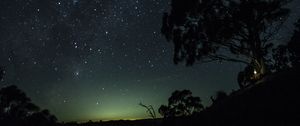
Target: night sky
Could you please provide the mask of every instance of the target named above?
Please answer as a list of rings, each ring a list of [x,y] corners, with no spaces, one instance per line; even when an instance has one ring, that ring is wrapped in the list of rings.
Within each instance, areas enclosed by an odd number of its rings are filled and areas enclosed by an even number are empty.
[[[187,89],[191,90],[195,96],[200,96],[203,101],[204,105],[209,105],[209,97],[219,90],[229,92],[233,89],[238,89],[236,78],[238,72],[244,69],[242,64],[222,62],[221,63],[197,64],[191,67],[187,67],[183,64],[173,65],[173,44],[167,42],[160,32],[163,12],[169,10],[168,0],[0,0],[0,65],[4,67],[6,74],[4,80],[0,82],[0,87],[14,84],[24,91],[32,100],[36,104],[42,108],[47,108],[52,113],[58,117],[59,121],[113,120],[118,119],[138,119],[147,117],[145,109],[139,106],[138,103],[151,104],[157,110],[161,104],[166,104],[168,98],[174,90]],[[293,29],[292,24],[300,15],[299,11],[300,1],[297,0],[289,6],[292,10],[291,17],[277,37],[277,41],[287,40]]]

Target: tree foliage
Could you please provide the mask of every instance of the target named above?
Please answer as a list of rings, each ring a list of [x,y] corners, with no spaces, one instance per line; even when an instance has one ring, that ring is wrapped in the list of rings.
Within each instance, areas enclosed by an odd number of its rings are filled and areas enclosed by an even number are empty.
[[[300,47],[300,19],[297,19],[299,20],[295,23],[295,27],[296,27],[294,31],[294,33],[289,43],[288,42],[288,47],[290,51],[291,51],[293,55],[292,60],[293,65],[295,66],[300,64],[300,49],[299,51]]]
[[[274,44],[272,40],[282,25],[289,15],[289,9],[282,7],[287,4],[290,0],[185,0],[172,0],[170,13],[164,13],[163,20],[162,32],[168,41],[172,41],[174,44],[174,61],[176,64],[182,61],[185,61],[187,65],[191,65],[197,61],[201,63],[215,61],[228,61],[245,63],[247,65],[252,65],[259,75],[265,75],[269,70],[266,66],[270,59],[268,59],[268,54],[270,54]]]
[[[0,89],[0,124],[15,125],[21,126],[32,125],[38,125],[51,126],[55,124],[57,120],[55,116],[50,114],[48,110],[44,110],[40,111],[40,108],[31,102],[31,99],[27,97],[25,93],[19,89],[14,85],[11,85]]]
[[[274,62],[272,66],[272,70],[275,71],[281,71],[290,68],[294,67],[299,66],[300,62],[300,50],[299,52],[300,46],[300,19],[298,19],[298,20],[295,24],[295,28],[294,33],[287,45],[280,45],[276,47],[278,48],[273,49],[273,54]]]
[[[201,103],[201,99],[198,97],[196,97],[192,96],[192,92],[188,90],[184,90],[180,91],[177,90],[173,92],[171,96],[168,100],[168,105],[163,105],[159,108],[159,112],[162,116],[167,117],[187,116],[189,116],[196,113],[201,111],[203,109],[203,105]]]

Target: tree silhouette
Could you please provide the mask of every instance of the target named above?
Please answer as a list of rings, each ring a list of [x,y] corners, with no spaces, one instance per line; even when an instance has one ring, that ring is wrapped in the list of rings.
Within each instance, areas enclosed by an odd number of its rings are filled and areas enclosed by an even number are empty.
[[[281,71],[292,67],[292,59],[294,56],[290,49],[289,49],[287,45],[281,45],[277,46],[277,48],[273,49],[273,54],[274,62],[272,66],[272,69],[275,71]]]
[[[24,92],[19,89],[14,85],[11,85],[0,89],[0,123],[2,124],[24,126],[22,125],[27,125],[31,126],[34,124],[41,124],[47,126],[53,125],[57,122],[55,116],[51,115],[48,110],[46,110],[40,111],[39,107],[32,103],[30,99],[31,98],[28,98]],[[45,118],[42,123],[38,123],[40,118]]]
[[[57,120],[57,118],[53,115],[50,114],[49,110],[43,110],[39,112],[37,112],[33,114],[29,117],[28,118],[29,122],[28,120],[28,125],[34,125],[39,126],[37,125],[48,126],[54,126]]]
[[[164,13],[163,20],[162,32],[168,41],[172,41],[174,45],[174,60],[175,64],[185,60],[187,65],[192,65],[197,60],[201,63],[216,61],[227,61],[244,63],[248,66],[250,65],[255,69],[257,76],[262,76],[269,72],[269,68],[267,67],[269,60],[267,57],[273,47],[272,40],[281,27],[283,23],[287,18],[290,10],[282,7],[291,0],[190,0],[186,1],[180,0],[172,0],[170,13]]]
[[[293,54],[293,57],[292,62],[294,66],[299,65],[300,63],[300,49],[299,51],[300,47],[300,19],[298,19],[298,20],[295,24],[296,29],[295,27],[294,33],[289,43],[288,42],[288,47]]]
[[[24,118],[26,117],[28,113],[31,113],[36,112],[40,109],[38,107],[31,103],[31,101],[25,94],[25,93],[18,89],[16,86],[12,85],[1,89],[0,92],[0,99],[1,103],[0,107],[2,114],[3,114],[10,117],[23,119]]]
[[[298,19],[298,20],[295,24],[296,29],[295,27],[294,33],[287,45],[280,45],[276,47],[278,48],[273,49],[273,54],[274,62],[272,66],[272,69],[275,71],[280,71],[293,67],[299,66],[300,60],[300,50],[299,52],[300,45],[299,40],[300,42],[300,19]]]
[[[196,97],[192,96],[192,92],[188,90],[184,90],[180,91],[177,90],[173,92],[171,96],[168,100],[168,106],[164,105],[162,105],[159,109],[159,113],[166,118],[167,117],[172,117],[185,116],[189,116],[196,113],[201,111],[203,109],[203,105],[201,103],[201,99],[198,97]]]
[[[146,105],[142,103],[139,103],[140,106],[145,108],[147,111],[146,111],[152,119],[155,119],[156,117],[156,113],[152,105]]]

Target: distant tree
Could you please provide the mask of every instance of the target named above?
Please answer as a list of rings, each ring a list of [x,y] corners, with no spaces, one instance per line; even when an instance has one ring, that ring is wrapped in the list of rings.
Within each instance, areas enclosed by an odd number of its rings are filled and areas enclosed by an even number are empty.
[[[32,103],[30,98],[28,98],[24,92],[19,89],[14,85],[12,85],[0,89],[0,124],[24,126],[27,125],[31,126],[35,124],[47,126],[51,126],[55,124],[56,122],[56,117],[50,114],[48,110],[46,110],[40,111],[39,107]],[[43,122],[41,123],[38,122]]]
[[[192,96],[192,92],[188,90],[184,90],[180,91],[177,90],[173,92],[171,97],[168,100],[168,105],[163,105],[159,108],[159,112],[162,116],[167,117],[187,116],[189,116],[196,113],[201,111],[203,109],[203,105],[201,103],[201,99],[198,97],[196,97]]]
[[[168,41],[172,41],[174,44],[174,62],[176,64],[185,60],[187,65],[192,65],[197,60],[201,63],[216,61],[227,61],[244,63],[248,66],[250,65],[255,69],[257,76],[262,76],[269,72],[269,67],[267,67],[269,61],[268,56],[271,52],[270,50],[273,48],[273,42],[272,40],[281,27],[284,22],[287,18],[289,14],[289,9],[283,7],[291,0],[184,0],[172,0],[171,5],[171,11],[163,15],[163,21],[162,32]]]
[[[152,105],[146,105],[142,103],[140,103],[138,104],[143,107],[148,111],[146,111],[152,119],[155,119],[156,117],[156,113]]]
[[[1,114],[5,115],[9,117],[21,119],[24,119],[29,113],[33,113],[39,111],[39,107],[38,107],[30,102],[32,101],[25,95],[25,93],[18,89],[16,86],[12,85],[1,89],[0,92],[0,110]]]

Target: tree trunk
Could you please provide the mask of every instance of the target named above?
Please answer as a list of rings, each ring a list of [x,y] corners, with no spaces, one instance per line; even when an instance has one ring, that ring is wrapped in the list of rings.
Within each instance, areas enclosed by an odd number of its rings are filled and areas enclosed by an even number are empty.
[[[262,41],[261,41],[259,32],[256,30],[254,30],[253,34],[254,46],[253,44],[254,48],[253,52],[254,54],[255,68],[257,76],[258,76],[257,79],[261,79],[261,77],[265,75],[267,72],[266,61],[264,57],[263,52],[262,45],[263,47]]]
[[[255,60],[254,69],[255,67],[254,75],[256,79],[260,79],[265,75],[266,75],[268,71],[265,60],[263,56],[257,56],[259,57],[255,57],[254,62]]]

